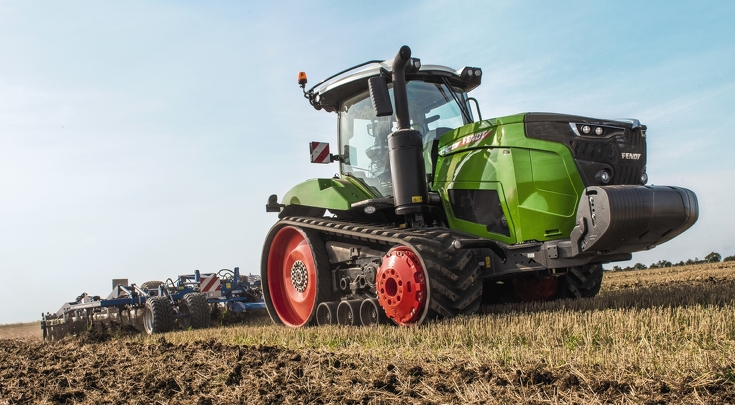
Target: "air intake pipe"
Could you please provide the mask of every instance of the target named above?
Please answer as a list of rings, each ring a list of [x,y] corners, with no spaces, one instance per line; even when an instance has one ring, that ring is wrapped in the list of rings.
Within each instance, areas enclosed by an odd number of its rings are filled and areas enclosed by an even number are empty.
[[[422,135],[418,131],[411,129],[405,74],[406,65],[411,59],[411,49],[407,46],[403,46],[394,59],[392,69],[392,79],[397,123],[398,129],[388,136],[389,156],[396,214],[409,216],[409,223],[419,223],[424,222],[419,214],[431,212],[428,202],[428,192],[424,168]]]

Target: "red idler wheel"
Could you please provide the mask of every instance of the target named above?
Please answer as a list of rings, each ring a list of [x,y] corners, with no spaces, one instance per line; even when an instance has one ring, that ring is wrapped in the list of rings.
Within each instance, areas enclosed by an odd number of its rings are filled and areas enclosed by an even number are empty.
[[[272,305],[280,320],[288,326],[297,327],[307,324],[311,319],[317,303],[317,270],[313,252],[308,239],[302,230],[289,226],[280,229],[274,237],[268,255],[267,267],[268,285]]]
[[[382,264],[376,275],[376,287],[379,304],[385,311],[387,317],[400,325],[406,326],[417,323],[421,319],[428,300],[428,290],[425,272],[417,255],[411,250],[403,245],[390,250],[384,257]]]
[[[540,277],[533,275],[535,276],[526,276],[517,278],[513,280],[513,284],[516,294],[521,300],[526,302],[539,301],[547,301],[556,297],[559,289],[559,277]]]

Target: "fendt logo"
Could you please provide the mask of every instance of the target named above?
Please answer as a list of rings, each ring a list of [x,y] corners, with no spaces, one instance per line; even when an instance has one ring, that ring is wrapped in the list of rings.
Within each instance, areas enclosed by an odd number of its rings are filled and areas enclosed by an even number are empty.
[[[474,143],[477,143],[483,140],[492,134],[493,130],[486,131],[486,132],[471,134],[463,137],[458,140],[452,144],[443,147],[438,151],[439,155],[443,156],[451,152],[465,147]]]
[[[641,156],[641,154],[639,153],[622,153],[622,159],[633,160],[639,160]]]

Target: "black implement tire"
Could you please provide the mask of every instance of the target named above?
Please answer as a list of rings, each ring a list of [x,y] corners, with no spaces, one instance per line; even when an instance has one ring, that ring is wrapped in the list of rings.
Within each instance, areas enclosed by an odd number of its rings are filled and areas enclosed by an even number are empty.
[[[140,289],[144,290],[151,289],[155,289],[159,287],[160,285],[165,284],[161,281],[147,281],[142,284],[141,283]]]
[[[151,297],[146,300],[146,307],[144,313],[144,326],[146,333],[150,334],[170,332],[173,329],[175,317],[175,311],[171,300],[167,297]]]
[[[559,294],[560,298],[588,298],[596,296],[600,290],[603,277],[603,267],[598,263],[593,265],[578,266],[568,268],[566,274],[561,281]]]
[[[196,329],[204,328],[209,326],[211,312],[206,295],[205,293],[189,293],[184,295],[179,305],[179,308],[182,313],[190,315],[182,326],[186,329],[189,327]]]

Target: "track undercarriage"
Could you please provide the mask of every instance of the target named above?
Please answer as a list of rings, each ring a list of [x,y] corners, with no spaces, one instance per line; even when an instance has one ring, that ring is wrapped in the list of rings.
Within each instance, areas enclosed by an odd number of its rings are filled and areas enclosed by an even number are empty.
[[[543,300],[561,297],[585,297],[597,294],[602,276],[602,266],[588,265],[550,271],[529,269],[495,275],[490,271],[493,262],[503,262],[501,258],[485,249],[461,247],[464,234],[445,228],[404,228],[348,222],[326,218],[284,217],[270,230],[263,254],[263,270],[266,305],[273,319],[289,326],[316,324],[370,325],[391,320],[400,325],[419,324],[431,319],[476,313],[483,302],[490,303],[503,298],[514,300]],[[488,291],[483,301],[483,289]]]

